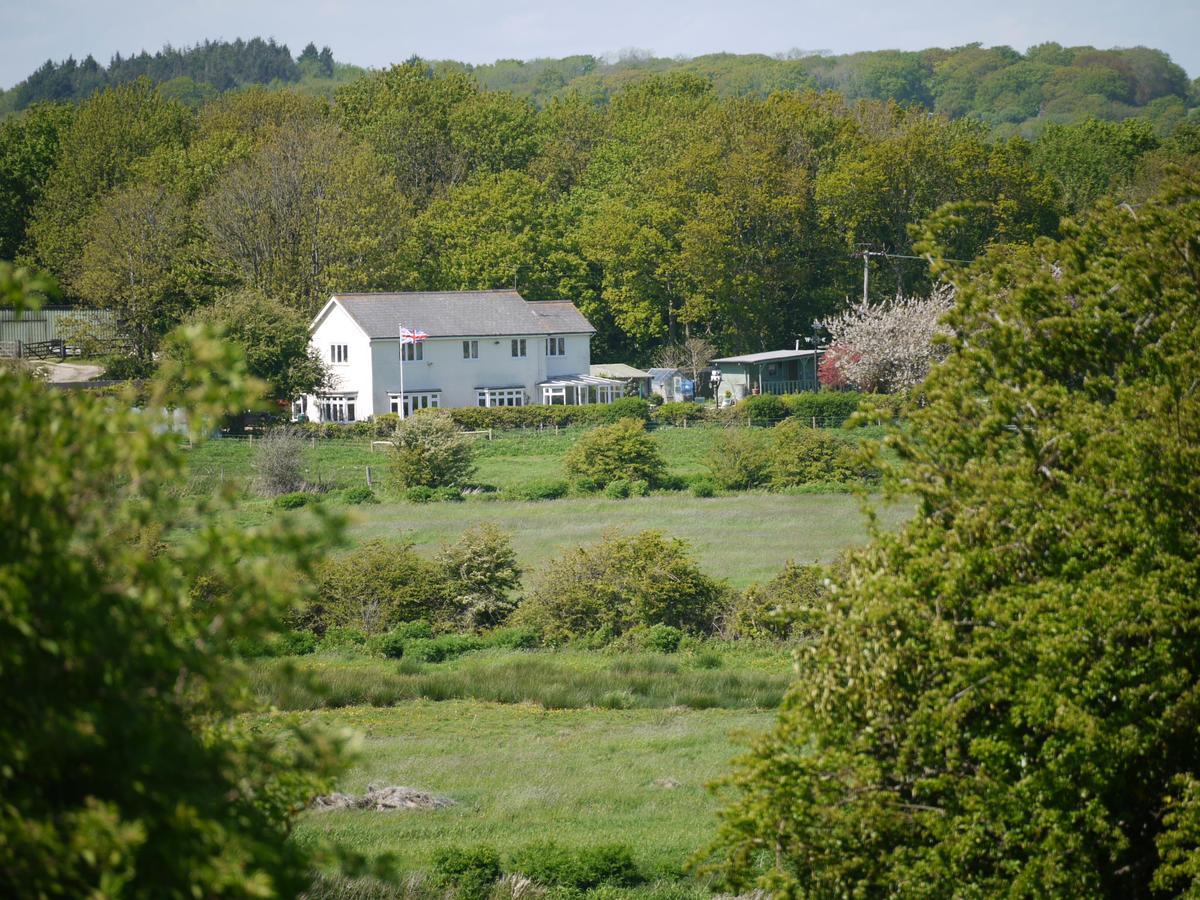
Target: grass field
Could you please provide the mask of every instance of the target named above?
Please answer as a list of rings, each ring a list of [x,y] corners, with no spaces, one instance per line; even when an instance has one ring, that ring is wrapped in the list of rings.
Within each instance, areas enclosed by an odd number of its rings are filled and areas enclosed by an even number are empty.
[[[752,736],[768,728],[774,715],[760,711],[660,709],[615,711],[599,709],[550,710],[531,704],[504,704],[456,700],[444,702],[414,701],[396,709],[360,707],[310,714],[332,727],[348,727],[363,735],[359,759],[340,787],[358,793],[371,784],[406,785],[448,796],[457,804],[445,810],[384,813],[365,811],[307,812],[294,837],[302,844],[330,838],[369,855],[394,853],[404,870],[425,870],[438,848],[486,843],[505,853],[551,839],[571,848],[618,842],[630,845],[641,868],[650,877],[676,878],[687,859],[713,836],[717,802],[705,785],[728,771],[730,761]],[[665,778],[679,783],[674,788],[655,783]]]

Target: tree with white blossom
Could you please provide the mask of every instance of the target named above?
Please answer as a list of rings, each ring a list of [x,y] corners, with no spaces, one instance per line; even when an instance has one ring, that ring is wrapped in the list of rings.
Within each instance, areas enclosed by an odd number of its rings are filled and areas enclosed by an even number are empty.
[[[950,333],[941,320],[954,304],[954,289],[948,285],[939,285],[926,297],[899,296],[875,305],[864,302],[837,316],[828,318],[819,323],[830,335],[830,342],[820,369],[821,382],[829,386],[850,386],[869,391],[893,392],[913,386],[923,381],[931,366],[945,357],[948,346],[934,340],[936,335]]]

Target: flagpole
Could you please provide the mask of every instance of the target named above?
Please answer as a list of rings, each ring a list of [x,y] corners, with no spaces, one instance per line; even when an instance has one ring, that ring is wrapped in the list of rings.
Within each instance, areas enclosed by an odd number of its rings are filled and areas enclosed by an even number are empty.
[[[405,356],[404,346],[403,327],[400,323],[399,328],[400,352],[400,396],[399,413],[402,420],[406,418],[405,413],[404,371],[404,354]]]

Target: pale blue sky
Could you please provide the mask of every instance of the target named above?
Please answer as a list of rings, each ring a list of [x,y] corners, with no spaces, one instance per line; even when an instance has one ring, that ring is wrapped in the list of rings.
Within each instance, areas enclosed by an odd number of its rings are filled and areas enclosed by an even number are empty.
[[[428,58],[454,58],[477,63],[498,59],[613,52],[629,47],[646,48],[666,57],[722,51],[775,53],[794,48],[840,52],[888,48],[915,49],[979,42],[1024,48],[1047,40],[1104,47],[1143,45],[1164,49],[1195,78],[1200,72],[1200,2],[1196,0],[1006,0],[984,3],[925,0],[837,2],[802,0],[598,0],[582,3],[557,0],[235,0],[0,0],[5,52],[0,58],[0,86],[10,87],[47,59],[82,58],[89,52],[105,64],[114,52],[154,51],[166,43],[184,46],[206,38],[273,37],[297,53],[308,41],[332,46],[336,59],[379,68],[415,54]]]

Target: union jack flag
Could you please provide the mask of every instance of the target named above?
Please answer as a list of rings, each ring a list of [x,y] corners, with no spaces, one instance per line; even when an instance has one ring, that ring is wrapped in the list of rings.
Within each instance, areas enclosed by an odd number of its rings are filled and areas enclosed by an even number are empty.
[[[409,344],[422,342],[428,338],[428,334],[424,331],[405,328],[401,327],[399,331],[400,339],[400,344]]]

